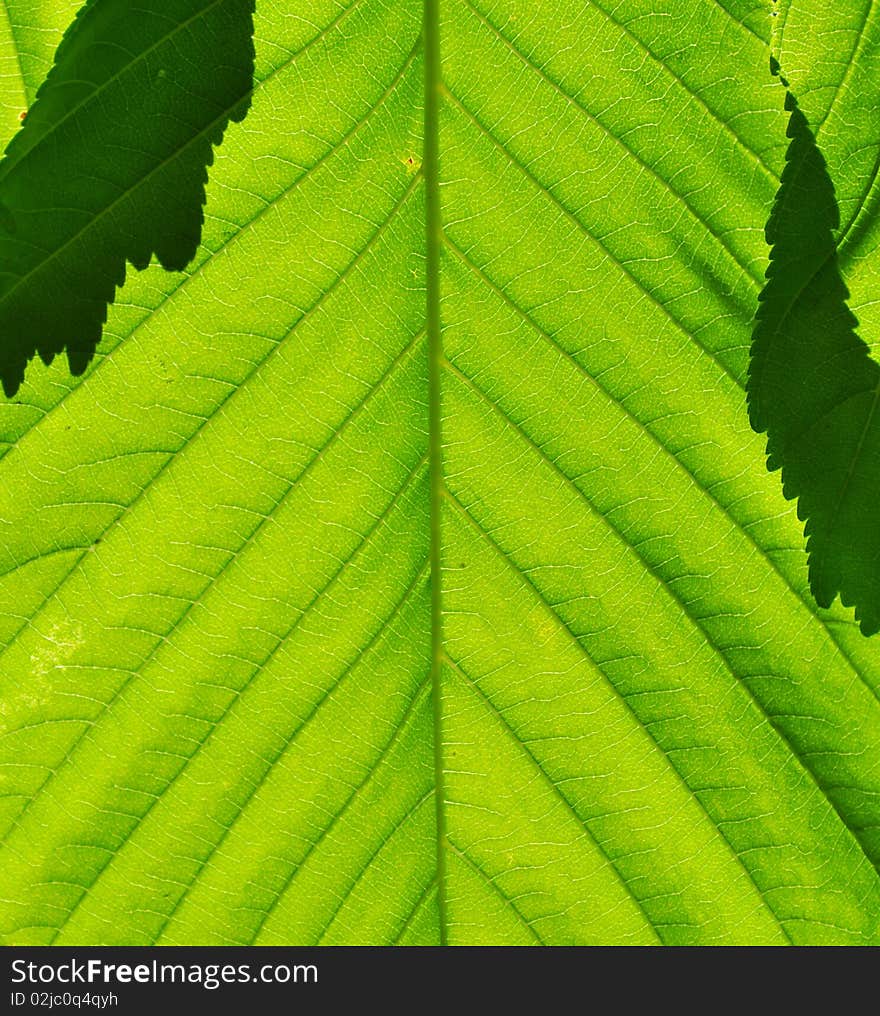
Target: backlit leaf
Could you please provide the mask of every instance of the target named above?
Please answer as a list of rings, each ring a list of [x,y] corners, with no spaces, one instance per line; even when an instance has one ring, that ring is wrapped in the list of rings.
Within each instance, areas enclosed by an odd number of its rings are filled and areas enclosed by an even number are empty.
[[[209,176],[200,249],[182,274],[151,265],[119,289],[94,359],[80,379],[59,362],[32,365],[16,398],[0,404],[0,933],[13,943],[876,943],[880,938],[880,650],[839,603],[819,609],[809,589],[802,526],[750,425],[745,397],[752,326],[768,260],[764,234],[789,145],[781,85],[768,74],[772,13],[755,0],[603,0],[573,7],[526,0],[257,0],[253,97],[246,120],[228,126]],[[0,45],[9,133],[46,72],[46,40],[59,41],[72,9],[53,0],[8,0]],[[852,57],[797,42],[811,22],[789,16],[784,37],[823,88],[840,144],[826,143],[808,88],[801,107],[824,155],[845,223],[858,203],[833,96],[848,102]],[[857,247],[839,249],[839,269],[864,338],[877,300],[869,213]],[[868,5],[847,1],[841,22],[852,26]],[[877,145],[877,128],[863,123],[856,148]]]

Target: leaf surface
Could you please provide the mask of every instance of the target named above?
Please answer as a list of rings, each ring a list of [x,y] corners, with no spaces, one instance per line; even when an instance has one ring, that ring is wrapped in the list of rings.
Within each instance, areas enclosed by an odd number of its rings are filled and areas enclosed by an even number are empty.
[[[788,147],[780,87],[767,72],[772,22],[761,4],[626,0],[570,10],[526,0],[264,2],[255,8],[255,87],[247,120],[229,127],[210,174],[200,249],[181,275],[152,264],[118,291],[92,366],[73,380],[62,364],[32,365],[16,399],[0,404],[0,791],[0,930],[11,943],[866,943],[880,939],[880,651],[839,604],[819,610],[809,593],[800,524],[749,425],[745,395],[751,326],[768,254],[763,234]],[[8,2],[7,68],[31,24],[65,31],[69,7]],[[9,115],[46,72],[45,56],[3,78]]]
[[[0,378],[7,396],[16,394],[27,362],[37,352],[46,364],[65,347],[72,373],[82,374],[100,339],[108,305],[125,278],[126,260],[143,271],[153,254],[166,269],[181,270],[194,258],[200,238],[206,169],[230,119],[241,120],[247,111],[253,69],[252,22],[253,0],[152,0],[133,9],[127,3],[90,2],[83,7],[59,46],[54,66],[0,164]]]
[[[877,88],[876,51],[880,32],[868,9],[857,23],[849,11],[832,31],[826,13],[800,2],[780,5],[771,64],[787,88],[786,109],[790,110],[788,162],[766,232],[772,252],[754,336],[749,381],[750,412],[755,429],[768,432],[768,467],[781,469],[786,496],[798,498],[798,515],[806,521],[811,588],[820,605],[827,607],[839,592],[843,603],[853,606],[866,636],[880,631],[880,529],[876,526],[880,440],[880,368],[859,333],[859,321],[850,307],[852,284],[857,301],[868,305],[867,334],[877,328],[870,306],[878,285],[871,220],[880,150],[873,129],[874,111],[866,98]],[[827,86],[829,70],[851,49],[835,87]],[[812,28],[808,34],[800,27],[807,17]]]

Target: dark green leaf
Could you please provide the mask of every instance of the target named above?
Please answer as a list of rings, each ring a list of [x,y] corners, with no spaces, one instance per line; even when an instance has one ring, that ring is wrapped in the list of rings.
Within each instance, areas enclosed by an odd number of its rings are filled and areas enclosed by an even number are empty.
[[[767,432],[768,468],[782,470],[785,497],[798,499],[798,514],[806,523],[810,586],[819,605],[827,608],[839,592],[843,604],[854,607],[864,635],[880,630],[880,529],[877,512],[880,501],[880,370],[856,331],[858,322],[848,306],[849,293],[841,275],[835,233],[841,223],[833,185],[811,129],[791,92],[786,92],[790,145],[780,187],[765,233],[772,250],[753,339],[748,389],[751,420],[756,431]]]
[[[92,357],[117,288],[125,281],[126,261],[143,270],[154,254],[165,269],[180,271],[194,258],[200,238],[208,165],[230,119],[241,120],[247,112],[253,72],[253,0],[143,0],[134,6],[124,0],[89,0],[58,47],[55,64],[0,166],[0,379],[8,395],[18,390],[28,360],[37,352],[48,365],[65,347],[72,372],[81,374]]]

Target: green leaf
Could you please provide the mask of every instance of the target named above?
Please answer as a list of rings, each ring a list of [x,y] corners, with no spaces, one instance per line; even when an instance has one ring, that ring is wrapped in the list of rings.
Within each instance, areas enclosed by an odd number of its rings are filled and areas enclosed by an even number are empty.
[[[47,365],[66,346],[71,372],[81,374],[99,343],[108,305],[125,279],[126,260],[142,271],[154,256],[168,270],[182,270],[195,256],[201,232],[206,170],[230,120],[242,120],[247,110],[253,70],[252,0],[152,0],[133,9],[126,3],[89,0],[58,47],[55,64],[0,165],[0,377],[7,395],[17,392],[27,362],[37,351]]]
[[[15,943],[876,943],[880,938],[880,651],[839,604],[819,609],[809,592],[801,526],[749,424],[745,393],[752,320],[768,256],[763,233],[786,157],[786,116],[767,68],[772,20],[753,0],[624,0],[570,8],[528,0],[264,1],[255,8],[255,87],[247,120],[228,129],[210,174],[200,250],[181,276],[152,265],[119,290],[92,365],[77,379],[60,363],[32,366],[17,398],[0,406],[0,934]],[[67,26],[57,3],[8,2],[7,68],[28,25]],[[866,335],[873,258],[863,245],[858,266],[840,248],[839,267]],[[46,69],[23,59],[0,109],[13,111]],[[820,68],[845,99],[847,58]],[[814,126],[846,217],[835,152]]]
[[[871,301],[878,284],[869,205],[873,203],[880,151],[873,128],[874,112],[864,96],[877,88],[876,53],[880,33],[869,6],[855,23],[849,11],[831,24],[826,13],[808,1],[781,5],[771,61],[774,73],[794,71],[791,85],[817,118],[819,143],[791,91],[785,104],[790,113],[788,162],[765,235],[773,250],[755,332],[749,382],[750,413],[756,430],[768,432],[768,467],[781,468],[786,496],[798,498],[799,516],[806,520],[812,591],[820,604],[827,607],[839,592],[843,603],[853,606],[866,636],[880,631],[880,533],[874,519],[880,484],[880,422],[876,413],[880,392],[880,369],[856,331],[859,323],[847,304],[850,296],[844,274],[854,281],[856,294]],[[832,69],[847,50],[852,54],[835,84]],[[842,188],[845,217],[842,224],[833,180]],[[851,272],[852,263],[868,265],[868,272]],[[828,145],[831,176],[821,149]],[[812,31],[798,30],[807,17]]]
[[[834,230],[841,225],[833,185],[810,128],[791,93],[787,93],[786,108],[792,112],[788,132],[792,139],[778,196],[766,230],[772,257],[754,335],[749,380],[750,410],[754,429],[768,432],[768,467],[782,468],[786,496],[798,498],[799,515],[807,521],[811,589],[820,605],[828,608],[839,591],[843,604],[854,605],[866,636],[880,630],[880,533],[874,516],[880,493],[880,419],[876,418],[880,395],[880,369],[855,331],[858,323],[847,304],[849,293],[841,276]]]

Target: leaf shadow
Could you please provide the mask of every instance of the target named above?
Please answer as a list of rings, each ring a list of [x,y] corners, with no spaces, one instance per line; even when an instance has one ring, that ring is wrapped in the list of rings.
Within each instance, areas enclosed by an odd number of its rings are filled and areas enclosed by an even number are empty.
[[[194,258],[201,240],[208,171],[230,121],[242,122],[250,107],[254,69],[253,0],[121,0],[87,0],[58,46],[54,65],[0,164],[0,380],[7,397],[18,392],[28,363],[36,354],[48,365],[65,350],[72,375],[82,374],[93,358],[117,290],[125,281],[127,263],[143,271],[154,257],[167,271],[182,271]]]
[[[837,237],[840,215],[833,182],[809,123],[786,85],[789,147],[778,193],[765,231],[771,254],[753,333],[747,391],[751,424],[758,433],[767,433],[767,465],[770,470],[782,469],[784,497],[798,500],[798,517],[805,522],[811,591],[820,607],[829,607],[838,593],[844,605],[854,606],[864,635],[880,631],[880,412],[880,367],[857,332],[858,321],[848,304],[850,296],[840,268]]]

